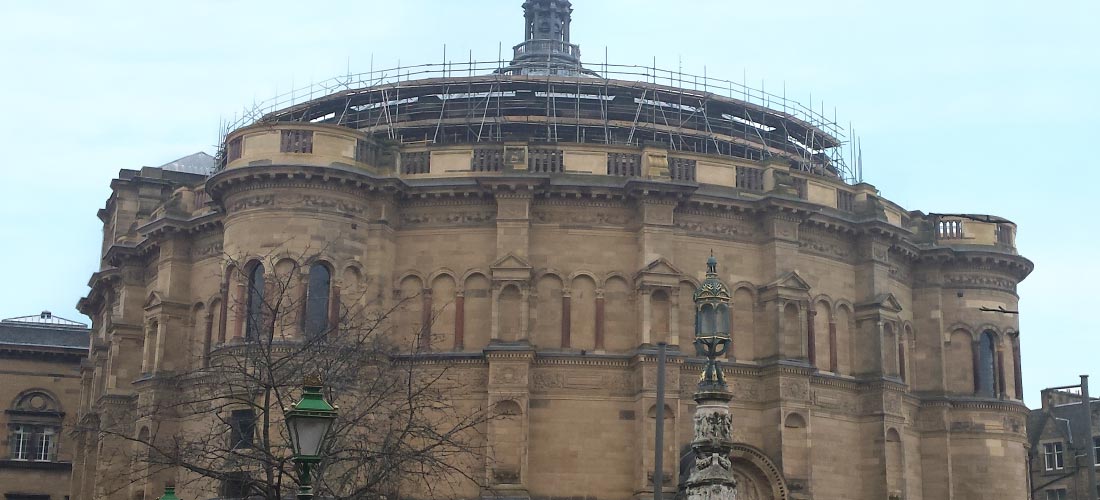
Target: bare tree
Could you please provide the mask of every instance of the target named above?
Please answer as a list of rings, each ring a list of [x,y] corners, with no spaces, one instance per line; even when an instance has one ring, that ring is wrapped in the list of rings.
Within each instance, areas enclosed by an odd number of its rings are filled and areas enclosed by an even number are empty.
[[[303,375],[317,373],[324,379],[326,397],[338,408],[339,415],[325,445],[322,462],[316,470],[314,488],[317,496],[344,499],[414,496],[451,497],[456,485],[482,484],[485,460],[483,432],[493,412],[484,407],[484,395],[471,394],[462,378],[467,375],[430,349],[429,324],[401,332],[396,319],[415,297],[400,297],[387,307],[360,292],[331,294],[331,271],[316,271],[317,290],[326,290],[321,301],[301,263],[313,262],[314,256],[304,254],[257,271],[254,264],[228,259],[229,283],[242,283],[247,293],[228,308],[228,315],[242,321],[243,338],[193,353],[191,367],[150,377],[153,388],[139,396],[130,416],[99,423],[95,432],[121,443],[99,460],[117,461],[118,478],[104,478],[116,492],[152,478],[210,492],[210,496],[280,499],[292,495],[299,478],[293,463],[283,413],[299,396]]]

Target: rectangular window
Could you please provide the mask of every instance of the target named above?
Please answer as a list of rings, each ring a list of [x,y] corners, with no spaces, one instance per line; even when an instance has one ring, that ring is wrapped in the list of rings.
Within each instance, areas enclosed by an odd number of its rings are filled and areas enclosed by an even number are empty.
[[[30,427],[21,425],[14,428],[11,439],[11,458],[14,460],[29,460],[30,456],[30,446],[32,433]]]
[[[1063,489],[1058,489],[1056,490],[1046,490],[1046,500],[1067,500],[1067,490]]]
[[[241,158],[243,151],[243,146],[242,137],[236,137],[227,143],[227,161],[231,162]]]
[[[742,189],[753,191],[763,191],[764,187],[764,171],[759,169],[741,166],[736,166],[736,187]]]
[[[55,433],[53,428],[42,428],[39,433],[35,436],[35,441],[34,460],[44,462],[52,461],[55,447]]]
[[[283,130],[281,133],[281,146],[280,151],[284,153],[312,153],[312,147],[313,131],[309,130]]]
[[[1044,453],[1044,466],[1046,471],[1059,470],[1064,469],[1063,454],[1063,444],[1060,442],[1055,442],[1053,443],[1046,443],[1043,445]]]
[[[854,193],[841,190],[837,190],[837,208],[843,211],[850,212],[854,211]]]
[[[254,447],[253,441],[255,430],[256,416],[254,410],[249,409],[247,410],[235,410],[231,412],[230,427],[230,449],[249,449]]]
[[[1094,456],[1095,465],[1100,466],[1100,436],[1093,438]],[[1100,488],[1100,486],[1097,487]]]

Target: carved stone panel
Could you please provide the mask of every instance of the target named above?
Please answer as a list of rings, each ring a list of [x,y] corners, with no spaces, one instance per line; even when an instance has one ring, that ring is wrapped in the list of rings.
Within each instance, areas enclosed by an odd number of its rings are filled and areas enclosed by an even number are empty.
[[[533,392],[561,392],[596,390],[605,390],[614,395],[632,395],[635,391],[635,384],[633,378],[629,372],[618,370],[576,370],[576,367],[543,367],[534,369],[532,376],[532,383],[531,387]]]

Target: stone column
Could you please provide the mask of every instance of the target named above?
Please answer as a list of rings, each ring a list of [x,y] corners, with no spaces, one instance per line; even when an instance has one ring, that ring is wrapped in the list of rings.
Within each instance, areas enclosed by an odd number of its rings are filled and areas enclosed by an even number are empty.
[[[563,289],[562,294],[562,309],[561,332],[561,348],[570,348],[571,322],[571,295],[568,289]]]
[[[432,314],[432,290],[429,288],[423,288],[421,292],[421,328],[418,339],[418,349],[425,350],[429,349],[431,344],[432,326],[433,315]]]
[[[247,290],[247,286],[242,280],[236,280],[236,296],[234,302],[236,307],[235,318],[234,333],[231,343],[240,343],[243,341],[246,319],[247,300],[248,302]]]
[[[521,331],[517,332],[516,341],[530,341],[531,319],[530,308],[530,302],[531,298],[529,289],[525,285],[520,287],[520,325]]]
[[[680,288],[676,287],[671,290],[670,299],[669,328],[668,336],[666,342],[671,346],[679,346],[680,342],[679,320],[680,292]],[[731,348],[727,354],[727,358],[732,359],[732,343]],[[732,310],[731,315],[732,318]]]
[[[327,325],[329,329],[335,329],[339,328],[342,319],[340,310],[341,300],[341,288],[338,284],[333,284],[330,290],[328,318]],[[304,309],[304,301],[299,309]]]
[[[455,302],[455,318],[454,333],[455,331],[454,348],[456,351],[460,351],[464,349],[464,292],[460,291],[456,293]]]
[[[814,308],[812,303],[811,306],[807,310],[806,318],[807,332],[807,355],[810,365],[816,368],[817,366],[815,324],[816,311]]]
[[[201,361],[201,367],[206,369],[209,365],[209,361],[213,340],[213,328],[214,318],[212,310],[208,309],[204,316],[204,323],[203,327],[204,331],[204,340],[203,351]]]
[[[490,322],[490,343],[500,341],[498,318],[499,318],[499,304],[501,288],[499,283],[494,282],[491,287]]]
[[[600,351],[604,350],[605,340],[605,301],[604,294],[602,289],[598,289],[595,301],[595,350]]]
[[[834,373],[838,373],[838,356],[837,333],[837,325],[834,317],[829,320],[829,329],[828,333],[829,337],[830,353],[830,359],[829,361],[830,371]]]
[[[897,347],[898,351],[898,363],[899,375],[902,382],[906,382],[907,378],[906,371],[905,340],[899,342]]]
[[[736,500],[736,487],[737,483],[732,474],[732,466],[729,456],[732,448],[731,433],[732,421],[729,411],[729,402],[732,396],[724,387],[718,388],[711,386],[707,388],[700,387],[694,398],[698,404],[694,417],[694,429],[692,445],[695,463],[684,485],[683,497],[689,500]]]
[[[994,396],[1004,400],[1008,395],[1006,388],[1006,380],[1004,368],[1004,354],[1003,349],[999,345],[996,350],[996,363],[997,389]]]
[[[1014,390],[1016,399],[1022,401],[1024,396],[1023,389],[1021,359],[1018,332],[1016,335],[1011,337],[1012,342],[1013,354]]]
[[[980,341],[974,340],[972,343],[972,363],[973,391],[976,396],[981,389],[980,382],[981,375],[980,370],[980,347],[981,349]]]

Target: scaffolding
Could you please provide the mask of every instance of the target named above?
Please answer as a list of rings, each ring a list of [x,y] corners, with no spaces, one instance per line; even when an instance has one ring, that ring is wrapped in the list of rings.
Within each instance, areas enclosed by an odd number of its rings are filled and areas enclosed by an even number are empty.
[[[684,152],[721,155],[760,161],[778,157],[786,160],[799,170],[857,183],[863,180],[855,143],[836,118],[797,101],[737,82],[650,66],[600,64],[580,75],[513,73],[507,60],[475,61],[471,56],[468,62],[431,63],[348,74],[287,91],[245,109],[237,118],[222,124],[220,145],[228,132],[257,123],[286,122],[322,123],[348,127],[391,143],[432,145],[518,141],[587,143],[632,146],[653,145]]]

